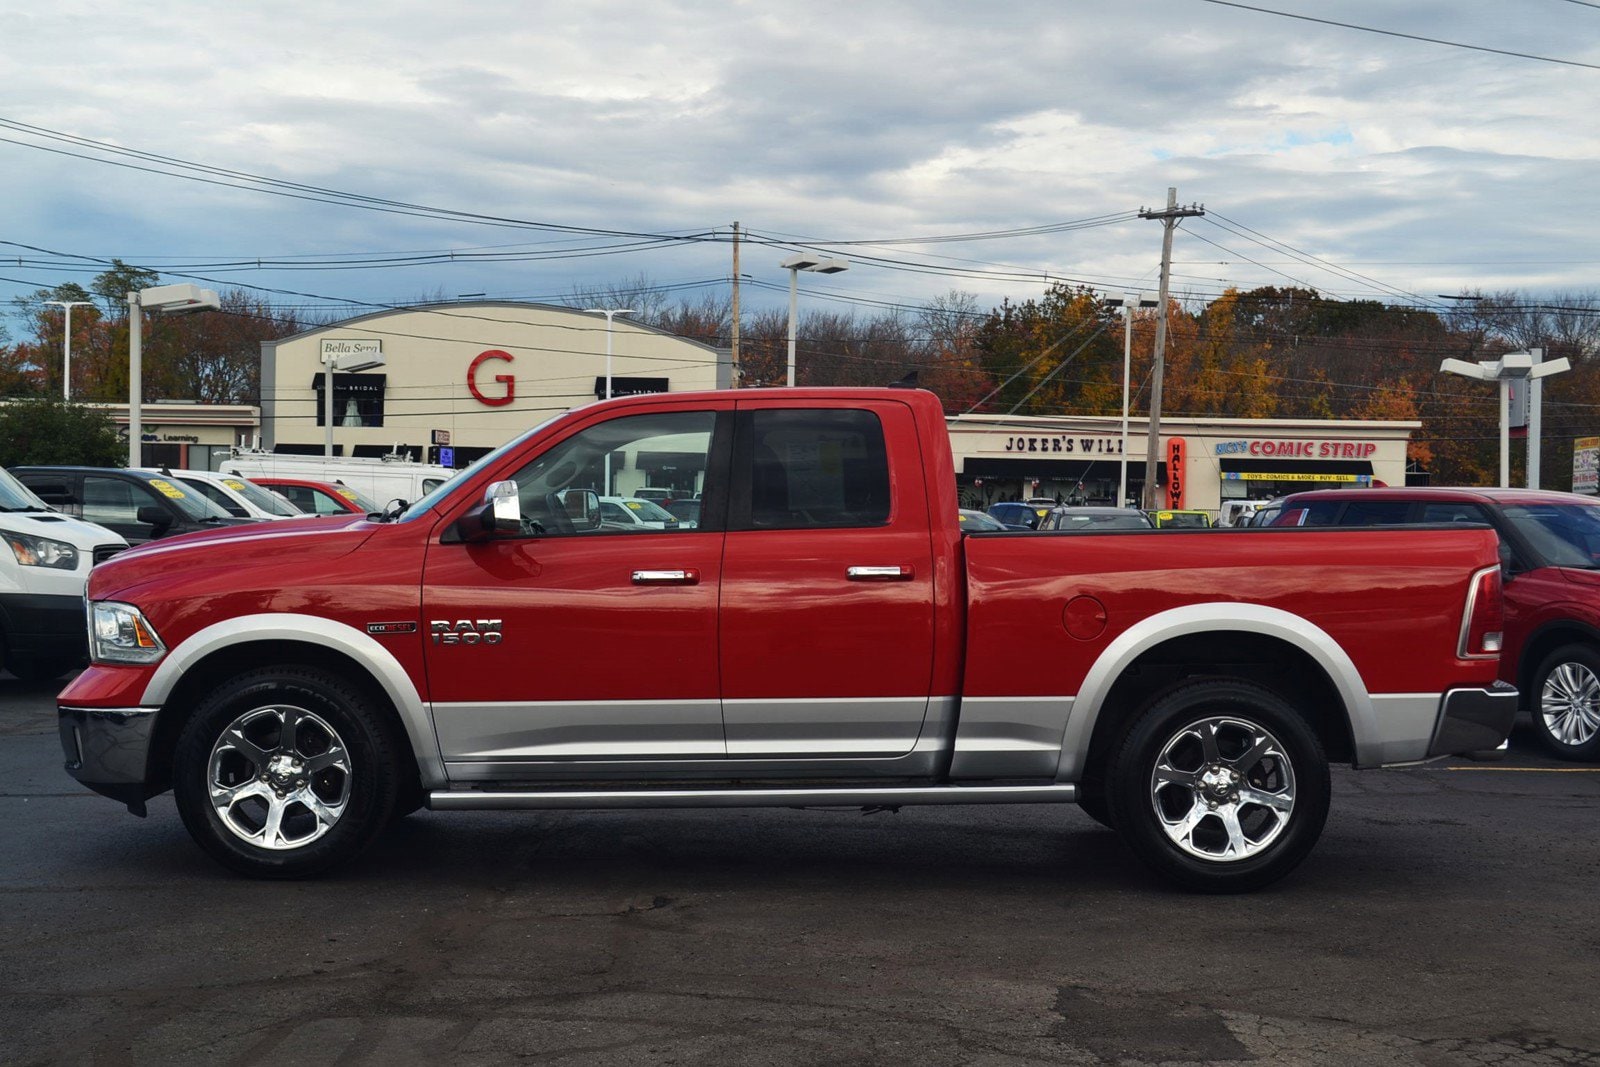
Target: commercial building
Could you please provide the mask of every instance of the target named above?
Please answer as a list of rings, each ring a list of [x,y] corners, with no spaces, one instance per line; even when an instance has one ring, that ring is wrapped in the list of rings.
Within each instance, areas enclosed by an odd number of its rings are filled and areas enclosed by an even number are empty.
[[[399,446],[412,457],[459,467],[556,414],[606,395],[608,335],[611,344],[611,395],[727,388],[732,379],[728,352],[636,323],[618,313],[609,327],[605,317],[570,308],[528,303],[463,302],[381,311],[262,344],[262,448],[285,453],[322,454],[325,445],[324,356],[333,355],[342,365],[371,365],[360,371],[335,370],[333,377],[334,453],[343,456],[383,456]]]
[[[1265,420],[1169,418],[1162,421],[1158,476],[1162,506],[1215,511],[1228,499],[1268,499],[1304,489],[1345,485],[1406,485],[1408,440],[1421,424],[1416,421]],[[1116,499],[1123,455],[1120,419],[1112,417],[1041,418],[966,416],[949,420],[962,505],[980,508],[999,500],[1046,497],[1072,503],[1113,504]],[[1132,502],[1142,500],[1147,439],[1143,426],[1134,422],[1127,437],[1127,486]]]

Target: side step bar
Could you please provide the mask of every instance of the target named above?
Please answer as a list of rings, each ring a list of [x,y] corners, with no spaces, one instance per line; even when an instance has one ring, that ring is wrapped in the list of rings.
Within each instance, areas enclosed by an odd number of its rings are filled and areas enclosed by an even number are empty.
[[[432,791],[426,804],[432,810],[623,809],[715,807],[788,807],[821,806],[860,807],[910,805],[1069,803],[1077,801],[1077,787],[1072,784],[1033,785],[824,788],[784,788],[498,791],[462,790]]]

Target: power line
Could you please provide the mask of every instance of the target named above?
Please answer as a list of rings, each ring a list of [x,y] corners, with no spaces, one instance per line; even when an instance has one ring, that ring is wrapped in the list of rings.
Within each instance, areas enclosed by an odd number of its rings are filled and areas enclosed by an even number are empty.
[[[1248,5],[1230,0],[1206,0],[1204,2],[1266,14],[1394,37],[1476,51],[1557,64],[1600,70],[1600,64],[1596,64],[1474,45],[1348,23]]]

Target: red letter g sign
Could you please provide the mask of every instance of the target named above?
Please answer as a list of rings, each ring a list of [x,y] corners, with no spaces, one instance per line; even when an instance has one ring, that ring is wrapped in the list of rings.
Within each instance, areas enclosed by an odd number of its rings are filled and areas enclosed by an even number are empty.
[[[515,377],[509,374],[499,374],[494,377],[494,381],[504,385],[506,391],[500,396],[486,396],[477,386],[477,373],[482,364],[490,360],[502,360],[508,363],[512,362],[514,356],[502,350],[486,350],[478,355],[470,364],[467,376],[467,386],[473,397],[483,404],[489,406],[503,406],[511,403],[515,397]]]

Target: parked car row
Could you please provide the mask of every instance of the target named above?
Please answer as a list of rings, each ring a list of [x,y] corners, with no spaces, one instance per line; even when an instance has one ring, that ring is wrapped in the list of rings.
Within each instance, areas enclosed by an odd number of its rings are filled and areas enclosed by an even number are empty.
[[[69,466],[19,466],[0,473],[0,536],[8,550],[0,550],[0,665],[24,680],[48,680],[84,663],[87,651],[83,596],[91,567],[134,545],[197,531],[330,514],[364,514],[381,508],[344,485],[310,480],[270,480],[266,486],[238,476],[198,470],[100,468]],[[301,508],[290,493],[313,506]]]

